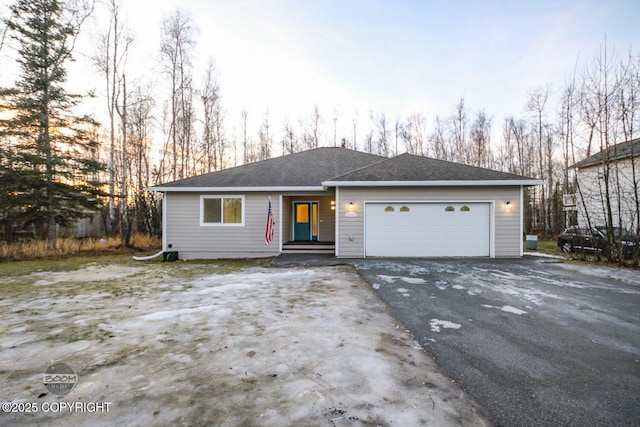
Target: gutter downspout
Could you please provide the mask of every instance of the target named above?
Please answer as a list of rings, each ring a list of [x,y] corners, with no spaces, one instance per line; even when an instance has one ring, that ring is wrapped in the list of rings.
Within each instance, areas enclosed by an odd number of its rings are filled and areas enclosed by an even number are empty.
[[[520,221],[519,222],[519,231],[520,253],[520,257],[523,257],[524,253],[523,249],[523,245],[522,238],[524,234],[524,208],[523,204],[524,200],[523,193],[524,195],[524,187],[522,184],[520,187],[520,197],[519,210],[520,208],[519,217]]]
[[[133,256],[132,259],[136,261],[142,261],[151,260],[157,258],[161,256],[165,253],[167,248],[166,231],[166,193],[163,193],[162,210],[162,247],[161,251],[155,254],[147,256]]]
[[[339,236],[340,224],[339,219],[340,217],[339,212],[341,204],[340,203],[339,191],[339,187],[335,186],[335,208],[336,206],[335,213],[335,257],[338,258],[339,256]]]
[[[162,251],[165,252],[167,251],[167,197],[166,193],[163,193],[162,206]]]
[[[280,194],[279,199],[279,216],[278,220],[279,226],[278,224],[279,244],[279,253],[282,253],[283,249],[283,236],[282,232],[283,228],[283,220],[282,222],[283,214],[283,196],[284,195]]]

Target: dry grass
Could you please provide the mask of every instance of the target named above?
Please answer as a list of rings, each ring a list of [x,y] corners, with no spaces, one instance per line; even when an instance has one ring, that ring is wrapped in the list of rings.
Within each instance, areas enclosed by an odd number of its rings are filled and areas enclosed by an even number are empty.
[[[155,250],[161,250],[161,237],[139,234],[134,234],[131,240],[132,248],[122,247],[119,237],[91,238],[80,239],[72,238],[58,238],[55,249],[48,248],[46,240],[26,240],[13,243],[0,242],[0,261],[14,261],[57,258],[78,255],[93,255],[126,253]]]

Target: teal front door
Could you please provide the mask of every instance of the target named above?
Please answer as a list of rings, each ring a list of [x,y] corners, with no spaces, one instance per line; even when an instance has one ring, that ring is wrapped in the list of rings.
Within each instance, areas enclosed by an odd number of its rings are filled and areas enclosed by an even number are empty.
[[[298,202],[294,204],[294,240],[299,241],[307,241],[318,240],[318,202]]]

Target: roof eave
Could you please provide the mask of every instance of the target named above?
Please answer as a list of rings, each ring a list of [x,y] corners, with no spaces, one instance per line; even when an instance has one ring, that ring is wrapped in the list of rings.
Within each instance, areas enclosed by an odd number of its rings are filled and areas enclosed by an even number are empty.
[[[202,186],[178,187],[153,186],[147,188],[146,191],[165,192],[277,192],[300,191],[324,191],[326,187],[320,186],[284,186],[246,187],[206,187]]]
[[[455,187],[466,186],[529,186],[544,185],[544,180],[534,179],[523,179],[519,180],[442,180],[436,181],[432,180],[426,181],[326,181],[322,183],[326,187],[401,187],[405,186],[436,187],[457,186]]]

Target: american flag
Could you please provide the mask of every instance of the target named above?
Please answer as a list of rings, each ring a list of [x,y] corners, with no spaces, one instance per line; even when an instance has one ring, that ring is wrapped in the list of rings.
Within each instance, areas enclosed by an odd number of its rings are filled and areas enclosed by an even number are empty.
[[[265,244],[267,245],[272,241],[274,234],[274,229],[275,221],[274,221],[272,213],[271,199],[269,196],[269,201],[267,218],[265,234]]]

